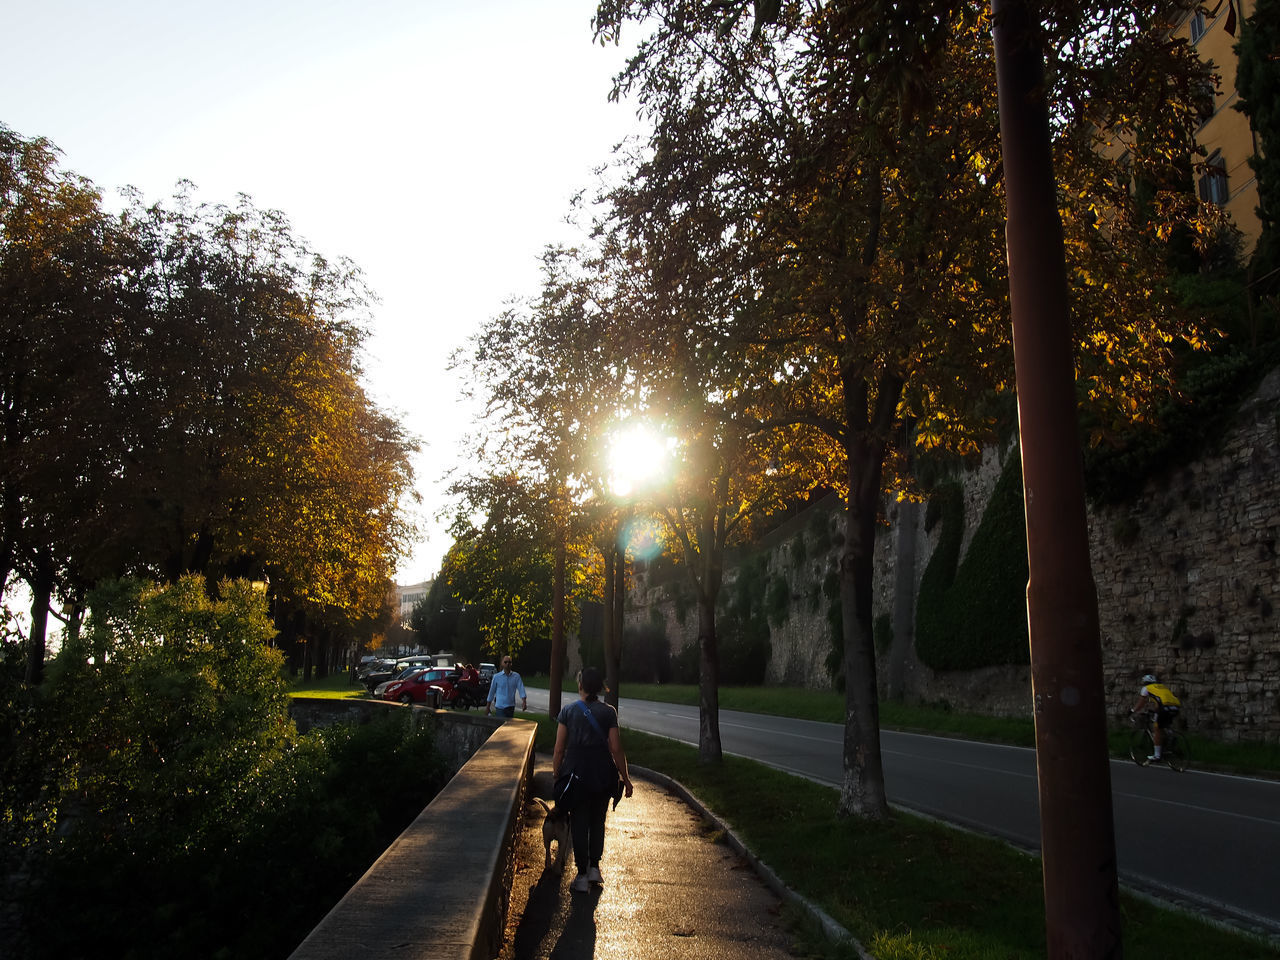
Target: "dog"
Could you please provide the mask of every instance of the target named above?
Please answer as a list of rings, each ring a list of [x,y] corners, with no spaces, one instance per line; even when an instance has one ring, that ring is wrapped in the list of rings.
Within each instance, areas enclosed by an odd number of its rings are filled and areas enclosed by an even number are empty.
[[[542,837],[546,857],[543,870],[552,869],[558,874],[562,873],[571,847],[571,837],[567,810],[560,808],[559,804],[552,805],[538,796],[533,799],[543,808],[545,815],[542,827]],[[553,864],[551,848],[554,841],[557,845],[557,849]]]

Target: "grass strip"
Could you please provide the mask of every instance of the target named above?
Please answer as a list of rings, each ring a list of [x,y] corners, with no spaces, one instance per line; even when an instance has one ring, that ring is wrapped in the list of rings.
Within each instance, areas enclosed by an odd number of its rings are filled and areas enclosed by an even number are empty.
[[[793,889],[819,905],[882,960],[1030,960],[1046,956],[1040,860],[1003,843],[898,811],[882,824],[836,817],[837,791],[743,758],[728,757],[718,766],[700,764],[695,749],[678,742],[623,728],[624,745],[630,762],[657,770],[683,783]],[[1226,957],[1249,960],[1280,957],[1280,948],[1126,894],[1122,896],[1124,954],[1128,960],[1165,960],[1169,957]],[[538,749],[548,753],[554,742],[554,720],[527,714],[539,724]]]
[[[310,683],[304,683],[300,677],[293,678],[289,692],[290,696],[302,696],[329,699],[371,699],[370,694],[363,684],[352,681],[350,674],[346,671],[332,674],[324,678],[313,678]]]

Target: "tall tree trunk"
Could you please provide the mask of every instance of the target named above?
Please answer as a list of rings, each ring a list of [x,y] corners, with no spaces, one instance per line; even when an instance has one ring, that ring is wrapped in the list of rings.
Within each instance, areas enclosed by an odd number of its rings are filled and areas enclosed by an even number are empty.
[[[865,443],[855,443],[849,455],[849,494],[846,512],[846,538],[841,553],[839,571],[843,634],[846,705],[843,757],[843,775],[838,810],[841,816],[855,815],[870,819],[882,819],[888,815],[881,755],[876,666],[871,611],[875,527],[882,459],[869,452]]]
[[[616,585],[619,565],[616,544],[616,536],[603,550],[605,570],[604,574],[603,649],[605,680],[606,685],[605,700],[616,709],[618,705],[618,673],[620,664],[619,647],[619,640],[614,633],[616,623],[614,615],[614,608],[618,599]]]
[[[625,545],[619,543],[615,564],[614,577],[615,600],[612,606],[613,628],[610,632],[614,642],[612,649],[608,651],[608,660],[607,669],[613,679],[610,683],[610,703],[617,708],[620,694],[620,679],[622,648],[624,637],[624,622],[627,582],[627,562]],[[619,525],[619,537],[623,525]]]
[[[709,514],[701,520],[698,538],[698,553],[693,553],[686,543],[686,560],[698,601],[699,685],[699,759],[701,763],[716,764],[722,762],[723,754],[719,723],[719,658],[716,610],[723,579],[723,542],[717,535],[714,515]]]
[[[313,675],[313,638],[314,630],[308,629],[305,620],[300,626],[296,639],[300,647],[302,664],[303,682],[310,683]]]
[[[319,632],[316,641],[316,648],[314,658],[314,663],[316,674],[316,678],[322,680],[329,676],[329,656],[331,644],[332,628],[326,627]]]
[[[562,525],[558,528],[554,554],[551,659],[549,667],[549,716],[556,717],[560,713],[565,655],[565,588],[566,566],[566,534]]]
[[[874,413],[871,409],[871,386],[859,371],[849,367],[842,371],[845,414],[848,491],[846,510],[846,537],[839,564],[846,695],[843,771],[838,813],[879,820],[888,816],[881,752],[875,651],[872,624],[873,571],[877,513],[881,498],[882,471],[890,433],[902,387],[901,378],[883,371],[875,385]]]
[[[723,758],[718,712],[719,660],[715,613],[715,601],[704,588],[698,591],[699,641],[699,760],[703,763],[719,764]]]
[[[32,596],[30,632],[25,680],[28,685],[37,686],[43,682],[49,609],[54,583],[53,564],[46,555],[37,559],[34,576],[30,584]]]
[[[1047,957],[1051,960],[1113,960],[1123,955],[1106,723],[1107,715],[1096,589],[1092,578],[1078,427],[1066,271],[1052,155],[1041,31],[1026,0],[993,0],[992,11],[1007,214],[1006,228],[1029,570],[1027,604],[1041,822]]]

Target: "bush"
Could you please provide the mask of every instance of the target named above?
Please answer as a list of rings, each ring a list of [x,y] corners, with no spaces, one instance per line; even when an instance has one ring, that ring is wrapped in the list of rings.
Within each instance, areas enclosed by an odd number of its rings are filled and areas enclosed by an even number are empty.
[[[624,641],[622,647],[622,661],[620,665],[620,680],[642,683],[663,683],[670,682],[673,672],[670,642],[663,627],[655,622],[636,628],[624,630]]]
[[[51,668],[37,708],[48,742],[44,780],[55,787],[47,801],[56,831],[41,829],[40,811],[6,797],[5,821],[26,825],[18,839],[30,874],[21,894],[29,939],[24,953],[34,958],[82,955],[88,943],[96,955],[147,958],[179,955],[217,957],[286,955],[443,784],[448,773],[427,735],[410,729],[401,715],[364,728],[330,728],[300,737],[290,717],[280,655],[264,643],[273,634],[262,599],[247,583],[223,583],[218,600],[208,598],[199,579],[187,579],[165,589],[127,580],[94,594],[84,639],[69,641]]]
[[[963,502],[958,484],[948,484],[936,493],[927,516],[942,521],[939,542],[922,577],[917,605],[916,650],[922,662],[936,670],[970,669],[996,665],[1027,663],[1029,659],[1025,601],[1027,566],[1020,460],[1012,455],[1008,460],[962,562],[959,557],[964,527]]]

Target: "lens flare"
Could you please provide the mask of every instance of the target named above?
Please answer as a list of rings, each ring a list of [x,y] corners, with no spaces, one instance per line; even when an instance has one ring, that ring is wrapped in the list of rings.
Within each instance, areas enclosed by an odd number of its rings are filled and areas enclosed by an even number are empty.
[[[661,526],[653,519],[648,517],[637,517],[629,521],[622,530],[619,537],[620,545],[632,559],[647,562],[653,560],[662,553],[663,545]]]

